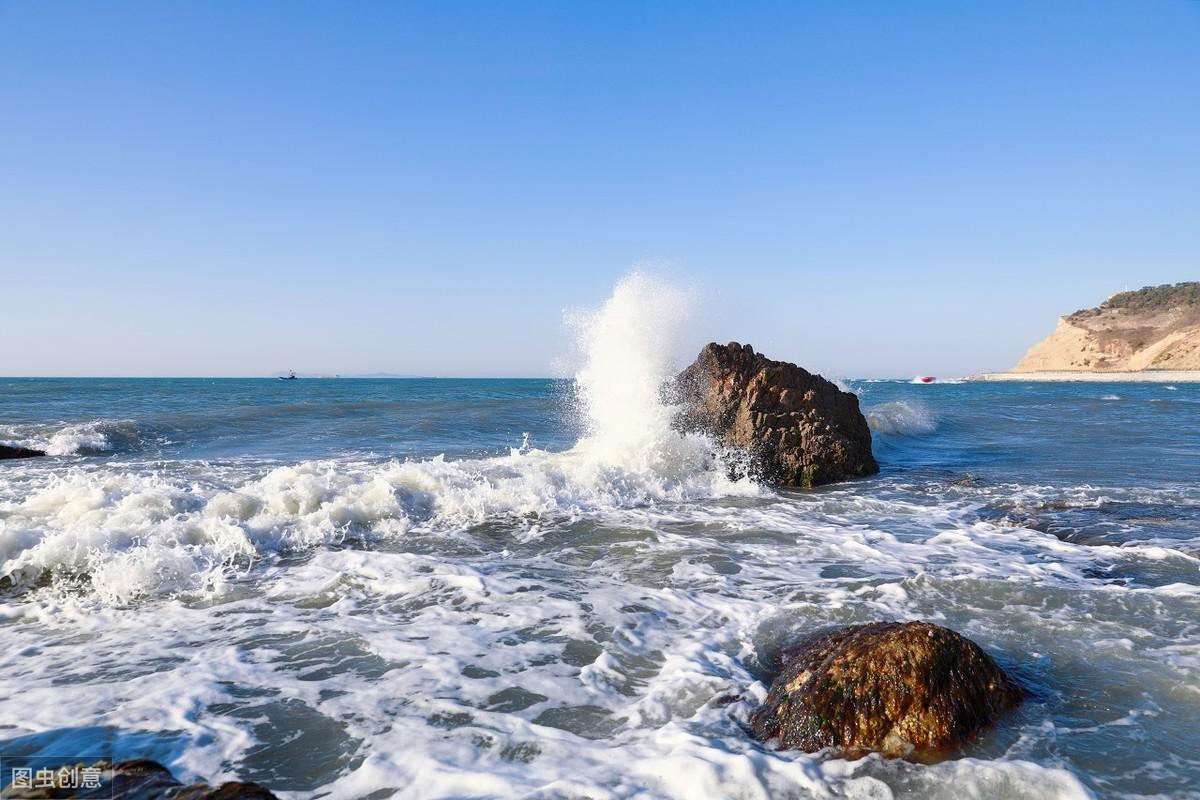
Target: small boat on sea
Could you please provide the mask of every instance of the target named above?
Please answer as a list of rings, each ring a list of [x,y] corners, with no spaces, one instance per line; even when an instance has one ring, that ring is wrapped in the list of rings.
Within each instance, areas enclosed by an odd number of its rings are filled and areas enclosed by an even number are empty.
[[[289,374],[286,376],[278,376],[278,380],[297,380],[297,377],[294,371],[289,371]]]
[[[928,384],[936,382],[936,377],[932,376],[918,376],[912,381],[913,383]]]

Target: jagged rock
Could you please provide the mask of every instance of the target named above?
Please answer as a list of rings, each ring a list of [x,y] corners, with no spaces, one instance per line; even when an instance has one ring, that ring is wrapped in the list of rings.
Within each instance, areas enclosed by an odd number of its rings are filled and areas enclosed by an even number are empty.
[[[841,755],[853,756],[873,752],[925,761],[957,747],[1021,702],[1023,691],[979,646],[952,630],[920,621],[904,623],[887,622],[850,626],[816,634],[783,651],[783,665],[763,705],[751,716],[753,735],[785,749],[799,749],[809,752],[832,748]]]
[[[256,783],[227,782],[215,787],[202,783],[185,785],[176,779],[165,766],[150,760],[133,760],[113,764],[101,761],[89,766],[83,764],[69,765],[58,770],[54,778],[55,786],[49,787],[37,783],[30,789],[10,784],[0,794],[4,798],[22,798],[27,800],[64,797],[91,798],[111,798],[115,800],[279,800],[270,790]],[[85,780],[89,769],[94,779]]]
[[[0,445],[0,459],[16,459],[38,457],[47,455],[44,451],[21,447],[17,447],[4,445]]]
[[[791,363],[774,361],[754,352],[751,345],[708,343],[694,362],[676,377],[675,390],[682,409],[676,424],[683,430],[706,432],[723,445],[745,451],[750,457],[749,471],[757,478],[779,485],[808,487],[878,472],[879,467],[872,454],[870,429],[860,410],[857,396]]]

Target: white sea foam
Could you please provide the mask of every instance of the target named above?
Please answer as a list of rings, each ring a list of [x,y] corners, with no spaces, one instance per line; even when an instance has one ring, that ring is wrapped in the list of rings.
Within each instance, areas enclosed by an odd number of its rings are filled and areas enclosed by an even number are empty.
[[[259,557],[337,542],[348,536],[367,538],[401,535],[413,528],[448,531],[500,518],[531,520],[732,494],[755,495],[761,490],[749,480],[730,481],[704,437],[677,433],[670,424],[674,411],[661,400],[661,386],[672,371],[673,335],[688,313],[688,293],[636,272],[620,282],[609,300],[596,312],[575,317],[585,362],[577,378],[585,435],[573,448],[557,454],[523,445],[500,458],[377,463],[307,462],[274,468],[247,481],[242,470],[204,467],[205,482],[188,481],[185,468],[181,475],[75,468],[24,487],[20,497],[0,504],[0,573],[19,586],[32,586],[48,575],[64,586],[84,589],[109,602],[122,603],[152,593],[221,589],[229,576]],[[53,435],[51,453],[85,453],[137,439],[133,423],[106,422],[68,427]]]
[[[430,553],[328,549],[256,580],[251,596],[234,596],[218,605],[158,601],[152,613],[73,607],[68,600],[27,609],[27,625],[11,626],[0,668],[22,680],[23,727],[52,731],[97,718],[118,729],[122,752],[145,752],[144,731],[167,731],[160,746],[181,771],[212,777],[258,777],[253,768],[280,771],[329,797],[356,798],[391,790],[396,797],[497,796],[648,798],[985,796],[999,798],[1088,798],[1088,790],[1067,770],[996,752],[932,767],[867,759],[851,762],[765,748],[746,738],[741,726],[767,689],[750,667],[790,633],[836,622],[921,617],[943,621],[1007,653],[1051,650],[1056,666],[1087,626],[1116,626],[1148,601],[1189,602],[1172,596],[1149,598],[1114,586],[1112,599],[1081,593],[1074,573],[1087,563],[1079,549],[1062,551],[1064,566],[1044,558],[1057,541],[1031,532],[964,525],[961,508],[931,523],[958,522],[958,530],[919,540],[868,527],[847,530],[830,524],[849,512],[866,521],[881,510],[840,489],[805,502],[761,497],[753,507],[696,505],[613,509],[604,516],[612,531],[647,531],[649,539],[549,540],[480,558],[441,547]],[[1177,684],[1192,666],[1160,666],[1112,703],[1131,703],[1152,686]],[[289,759],[288,739],[275,730],[294,730],[314,737],[304,759]],[[72,619],[89,627],[88,644],[64,659],[59,642],[75,634]],[[1030,607],[1054,609],[1042,629],[1013,629]],[[1051,744],[1038,704],[1016,723]],[[293,515],[325,484],[317,480],[308,490],[275,501]],[[871,581],[825,576],[831,563],[864,569]],[[1120,648],[1089,655],[1140,664],[1138,650]],[[1169,620],[1138,614],[1139,625],[1169,626]],[[230,514],[252,516],[257,510],[232,501]],[[729,537],[740,530],[753,534],[729,550]],[[925,524],[929,510],[915,507],[906,513]],[[762,531],[788,532],[769,542],[761,542]],[[1141,641],[1151,632],[1121,627]],[[361,757],[338,763],[343,748]],[[1078,614],[1061,601],[1083,602]],[[1055,666],[1055,681],[1072,685]]]
[[[20,426],[12,425],[0,426],[0,441],[10,442],[22,446],[42,450],[51,456],[100,455],[136,450],[146,443],[136,421],[124,419],[99,419],[81,423],[61,424],[56,426],[43,424]]]
[[[937,426],[934,416],[928,408],[913,401],[897,400],[868,409],[865,415],[869,426],[875,433],[911,436],[925,435],[934,432]]]

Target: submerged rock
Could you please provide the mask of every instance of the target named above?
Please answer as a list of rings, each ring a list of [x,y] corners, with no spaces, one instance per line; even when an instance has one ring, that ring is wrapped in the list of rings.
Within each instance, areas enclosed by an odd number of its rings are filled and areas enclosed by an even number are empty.
[[[4,445],[0,445],[0,459],[16,459],[38,457],[47,455],[44,451],[21,447],[17,447]]]
[[[743,450],[750,455],[749,472],[756,477],[777,485],[807,487],[875,473],[880,469],[871,451],[871,433],[854,394],[842,390],[829,381],[791,363],[775,361],[755,353],[751,345],[709,343],[694,362],[676,377],[675,388],[683,408],[677,423],[682,430],[706,432],[723,445]]]
[[[44,785],[44,781],[31,779],[32,786],[28,789],[11,783],[0,793],[0,797],[29,799],[67,797],[90,798],[111,798],[117,800],[279,800],[268,788],[255,783],[227,782],[215,787],[202,783],[186,785],[175,779],[167,768],[157,762],[148,760],[135,760],[116,763],[98,762],[92,765],[77,764],[60,768],[55,774],[51,786]]]
[[[783,651],[783,670],[773,682],[765,703],[752,714],[751,723],[755,738],[776,743],[781,748],[813,752],[832,747],[841,755],[854,756],[872,752],[924,760],[957,747],[1021,702],[1023,691],[985,652],[968,639],[946,628],[919,621],[904,623],[886,622],[851,626],[816,634]]]

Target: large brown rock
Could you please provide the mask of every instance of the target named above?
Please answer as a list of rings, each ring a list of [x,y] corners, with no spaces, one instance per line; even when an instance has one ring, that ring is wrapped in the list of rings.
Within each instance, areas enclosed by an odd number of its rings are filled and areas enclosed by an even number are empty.
[[[47,455],[43,451],[27,448],[4,445],[0,445],[0,459],[14,459],[38,457]]]
[[[708,343],[693,364],[678,375],[675,385],[682,411],[677,421],[682,430],[706,432],[723,445],[749,453],[749,472],[755,477],[777,485],[806,487],[876,473],[879,469],[871,451],[871,434],[855,395],[791,363],[775,361],[755,353],[751,345]]]
[[[782,671],[773,682],[766,701],[751,717],[752,731],[758,739],[775,742],[781,748],[814,752],[828,747],[847,757],[876,751],[887,756],[930,760],[957,747],[1021,702],[1023,691],[982,649],[961,635],[946,628],[919,621],[904,623],[887,622],[851,626],[819,633],[784,651]]]
[[[265,787],[257,783],[227,782],[215,787],[204,783],[185,785],[176,779],[165,766],[150,760],[135,760],[116,763],[98,762],[90,766],[79,764],[62,768],[54,776],[54,786],[43,786],[37,781],[31,789],[9,784],[0,794],[4,798],[24,798],[28,800],[63,797],[100,798],[115,800],[278,800],[277,796]],[[83,779],[89,769],[96,777],[95,786],[89,786]]]

